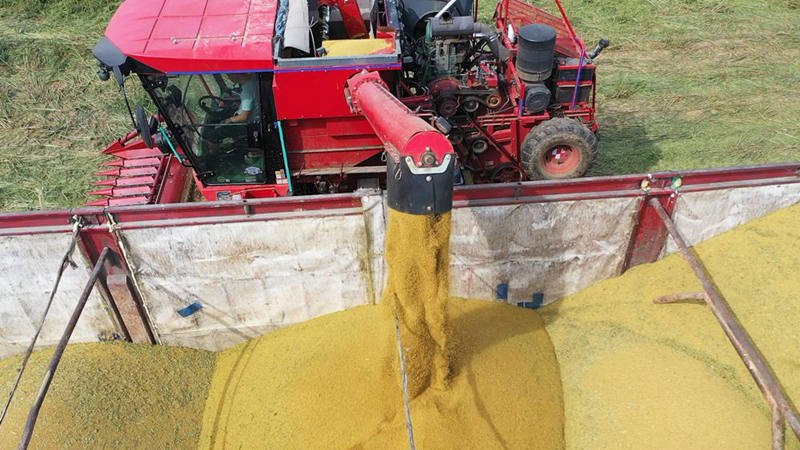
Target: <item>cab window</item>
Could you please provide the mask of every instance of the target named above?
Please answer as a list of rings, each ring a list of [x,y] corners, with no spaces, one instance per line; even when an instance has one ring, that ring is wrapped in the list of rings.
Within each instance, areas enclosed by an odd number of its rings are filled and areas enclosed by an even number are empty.
[[[259,77],[257,73],[231,73],[227,74],[196,74],[162,77],[156,82],[151,82],[152,92],[162,114],[168,116],[170,124],[180,136],[186,151],[192,152],[198,165],[198,175],[205,184],[265,183],[264,150],[261,137],[262,113],[259,88]]]

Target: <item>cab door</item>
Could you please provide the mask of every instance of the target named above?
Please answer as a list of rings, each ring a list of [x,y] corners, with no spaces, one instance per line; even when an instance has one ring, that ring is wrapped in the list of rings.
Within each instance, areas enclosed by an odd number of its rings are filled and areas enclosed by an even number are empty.
[[[267,138],[271,125],[267,118],[271,116],[271,105],[266,115],[262,108],[262,83],[259,73],[232,73],[228,74],[193,74],[173,76],[160,75],[167,81],[160,80],[152,90],[153,95],[185,151],[192,153],[198,178],[204,185],[235,184],[261,184],[273,182],[275,175],[268,172],[266,161]]]

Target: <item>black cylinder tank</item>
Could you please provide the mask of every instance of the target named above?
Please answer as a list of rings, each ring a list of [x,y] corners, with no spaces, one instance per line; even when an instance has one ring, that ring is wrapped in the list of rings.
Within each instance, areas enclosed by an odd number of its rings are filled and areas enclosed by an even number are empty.
[[[518,38],[518,51],[516,65],[520,78],[526,82],[536,82],[545,80],[551,76],[553,66],[556,32],[554,28],[544,24],[529,24],[520,28]]]

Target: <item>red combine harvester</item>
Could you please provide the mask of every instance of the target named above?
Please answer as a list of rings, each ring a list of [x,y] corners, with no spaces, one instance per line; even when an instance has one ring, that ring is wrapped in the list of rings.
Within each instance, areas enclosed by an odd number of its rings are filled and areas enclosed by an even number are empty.
[[[422,213],[449,209],[453,184],[462,184],[579,177],[587,172],[596,154],[595,87],[595,58],[609,43],[603,39],[591,53],[575,33],[559,1],[555,0],[561,18],[518,0],[500,0],[491,27],[477,22],[477,0],[271,0],[229,1],[127,0],[121,4],[94,50],[101,79],[115,78],[125,98],[131,119],[138,130],[113,143],[104,153],[117,156],[100,175],[108,177],[93,194],[103,197],[89,204],[103,206],[185,201],[193,181],[206,201],[354,191],[361,187],[389,187],[390,201],[399,209]],[[125,79],[135,73],[158,112],[150,119],[140,104],[132,108],[125,94]]]

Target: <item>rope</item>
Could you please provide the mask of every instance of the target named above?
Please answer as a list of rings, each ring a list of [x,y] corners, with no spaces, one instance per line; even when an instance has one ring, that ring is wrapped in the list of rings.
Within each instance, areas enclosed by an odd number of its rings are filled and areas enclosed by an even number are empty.
[[[63,273],[68,265],[74,268],[78,266],[72,261],[71,256],[74,251],[82,224],[81,220],[79,216],[73,216],[74,221],[71,241],[67,251],[62,259],[53,288],[39,324],[24,357],[18,372],[17,377],[9,393],[4,406],[0,414],[0,423],[1,425],[7,413],[12,400],[18,387],[29,359],[43,327],[47,316],[52,304],[61,280]]]
[[[402,374],[403,395],[404,401],[406,420],[406,426],[409,438],[410,450],[415,450],[415,445],[408,392],[408,383],[407,374],[405,366],[405,359],[402,347],[402,342],[399,324],[399,321],[395,313],[395,322],[398,350],[400,363],[400,367]]]

